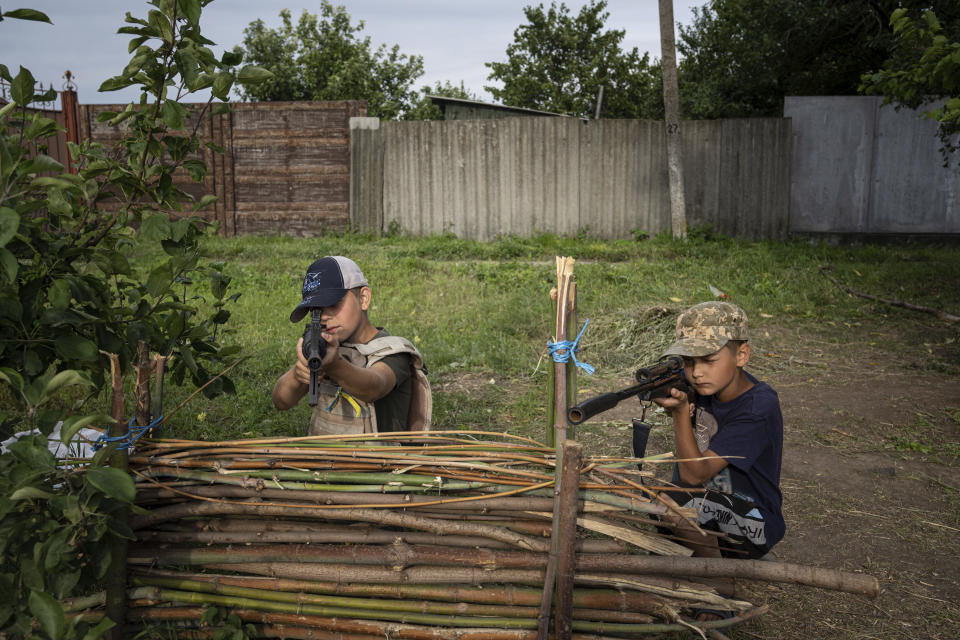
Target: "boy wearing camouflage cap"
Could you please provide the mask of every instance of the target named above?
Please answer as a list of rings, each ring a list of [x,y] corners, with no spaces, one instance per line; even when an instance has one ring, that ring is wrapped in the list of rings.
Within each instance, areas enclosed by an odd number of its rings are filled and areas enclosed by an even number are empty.
[[[699,527],[726,533],[731,542],[722,541],[719,546],[697,544],[695,555],[759,558],[784,536],[785,526],[781,511],[782,496],[779,487],[782,450],[783,425],[778,395],[773,389],[744,370],[750,356],[746,315],[742,309],[728,302],[706,302],[693,306],[678,317],[675,341],[663,354],[683,356],[685,378],[697,393],[695,403],[689,402],[687,395],[673,388],[670,397],[654,400],[669,412],[673,421],[676,455],[679,460],[674,471],[674,480],[679,486],[705,488],[705,492],[681,493],[680,504],[697,509]]]

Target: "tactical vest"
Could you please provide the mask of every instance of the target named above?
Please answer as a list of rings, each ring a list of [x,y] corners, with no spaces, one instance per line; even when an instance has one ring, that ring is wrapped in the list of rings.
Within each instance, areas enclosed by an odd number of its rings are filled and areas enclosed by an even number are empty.
[[[399,336],[384,336],[365,343],[344,343],[339,346],[339,354],[355,366],[368,368],[388,356],[407,352],[411,357],[411,396],[407,424],[409,430],[429,430],[432,416],[432,397],[430,385],[425,372],[422,356],[411,342]],[[325,378],[318,383],[318,401],[311,415],[309,435],[378,433],[375,403],[360,400],[343,391],[329,379]]]

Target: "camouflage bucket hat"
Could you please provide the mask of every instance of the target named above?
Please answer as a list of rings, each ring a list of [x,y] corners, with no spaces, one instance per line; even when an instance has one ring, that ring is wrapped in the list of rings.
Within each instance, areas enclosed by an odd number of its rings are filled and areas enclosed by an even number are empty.
[[[678,318],[676,328],[676,340],[661,356],[677,355],[689,357],[699,357],[709,355],[718,351],[730,340],[748,340],[747,316],[741,308],[728,302],[712,301],[698,304],[683,312]]]

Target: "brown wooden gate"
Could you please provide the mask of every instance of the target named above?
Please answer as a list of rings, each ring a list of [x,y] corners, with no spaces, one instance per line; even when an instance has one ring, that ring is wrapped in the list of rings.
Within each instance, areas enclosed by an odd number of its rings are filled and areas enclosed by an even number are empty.
[[[349,223],[349,190],[350,176],[349,117],[366,115],[366,103],[359,101],[332,101],[328,102],[292,102],[235,104],[231,113],[222,118],[229,119],[229,126],[222,126],[224,154],[222,175],[225,188],[233,187],[232,206],[225,206],[225,223],[229,225],[232,208],[233,233],[281,233],[297,235],[317,235],[326,230],[342,230]],[[224,205],[232,201],[228,190]]]
[[[185,172],[175,180],[178,185],[198,198],[205,194],[216,194],[219,199],[213,207],[204,210],[205,218],[219,221],[221,236],[254,233],[280,233],[304,236],[319,235],[325,231],[345,229],[349,221],[349,183],[350,179],[349,118],[366,114],[366,101],[326,101],[322,102],[281,102],[233,103],[231,113],[211,116],[208,109],[197,126],[202,105],[187,105],[192,115],[187,127],[196,126],[202,142],[210,141],[225,151],[221,155],[204,146],[197,156],[206,162],[207,175],[201,183],[193,183]],[[121,136],[115,128],[97,121],[98,114],[107,111],[122,111],[126,105],[77,105],[79,139],[89,139],[111,147]]]

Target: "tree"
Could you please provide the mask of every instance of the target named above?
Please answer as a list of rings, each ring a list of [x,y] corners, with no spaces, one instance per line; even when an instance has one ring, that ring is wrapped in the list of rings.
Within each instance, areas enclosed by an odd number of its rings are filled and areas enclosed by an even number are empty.
[[[555,112],[584,117],[594,117],[600,86],[604,88],[601,116],[611,118],[662,118],[663,108],[659,65],[651,63],[646,52],[641,56],[636,48],[626,52],[620,48],[625,31],[604,29],[608,14],[605,0],[592,0],[573,17],[564,3],[551,2],[550,8],[526,6],[524,12],[527,22],[514,31],[514,41],[506,48],[507,61],[485,63],[491,72],[487,79],[501,82],[503,87],[485,86],[494,98],[507,105]]]
[[[480,100],[479,96],[469,91],[464,85],[462,81],[459,86],[454,85],[448,81],[443,82],[437,81],[434,86],[425,85],[420,89],[421,96],[415,107],[405,113],[402,119],[409,120],[437,120],[442,119],[443,115],[439,107],[434,104],[428,96],[438,96],[471,100]]]
[[[203,265],[198,244],[211,225],[194,214],[217,200],[209,195],[197,200],[177,186],[172,176],[178,171],[198,182],[207,174],[205,164],[197,158],[200,145],[197,130],[206,113],[229,110],[227,103],[213,104],[213,99],[226,100],[233,83],[265,78],[270,74],[251,65],[235,71],[241,57],[228,51],[217,61],[199,29],[200,0],[173,2],[157,0],[145,20],[128,15],[119,33],[133,36],[129,49],[133,56],[120,74],[101,83],[101,92],[141,85],[140,103],[130,103],[123,111],[99,113],[100,120],[124,132],[115,149],[87,141],[69,146],[76,174],[43,152],[59,125],[28,107],[37,97],[33,75],[22,66],[15,77],[1,64],[0,76],[10,83],[12,101],[0,111],[0,153],[4,166],[0,179],[0,321],[0,368],[17,398],[23,400],[29,427],[49,428],[58,416],[34,411],[42,388],[59,369],[80,370],[99,386],[110,366],[102,351],[118,354],[125,368],[132,361],[139,341],[146,341],[154,352],[177,356],[171,372],[177,384],[187,377],[199,385],[211,378],[207,366],[218,366],[238,349],[222,351],[223,325],[229,317],[224,295],[229,278],[218,265]],[[139,246],[162,248],[166,256],[147,274],[138,273],[128,258]],[[215,302],[208,315],[191,292],[191,284],[208,278]],[[211,88],[211,100],[194,110],[177,102],[185,95]],[[221,379],[206,389],[212,396],[233,386]]]
[[[782,103],[784,95],[856,95],[862,74],[880,67],[891,51],[893,37],[886,18],[897,5],[943,7],[955,21],[960,15],[960,5],[953,0],[879,0],[867,4],[859,0],[715,0],[700,9],[694,9],[695,21],[688,27],[680,27],[681,38],[678,47],[683,57],[680,69],[680,89],[683,112],[691,118],[778,116],[782,114]]]
[[[290,11],[285,9],[280,12],[281,26],[277,29],[268,28],[261,19],[251,22],[244,30],[243,45],[234,47],[235,52],[242,53],[245,59],[272,72],[273,78],[254,87],[244,88],[239,93],[244,99],[256,101],[305,100],[367,100],[368,115],[388,119],[397,119],[413,107],[418,98],[412,85],[423,72],[422,57],[402,55],[397,44],[390,48],[383,44],[374,51],[369,37],[360,37],[364,27],[363,21],[353,24],[345,7],[332,5],[328,0],[321,0],[319,17],[304,10],[295,26]]]
[[[893,103],[913,109],[929,106],[923,116],[939,122],[939,136],[943,145],[941,150],[946,164],[951,153],[957,149],[951,138],[960,131],[960,42],[956,36],[960,25],[953,24],[953,39],[946,34],[944,26],[933,11],[924,11],[919,18],[913,18],[906,8],[898,8],[891,13],[890,24],[896,39],[892,53],[878,72],[863,74],[861,89],[864,93],[885,95],[884,104]]]
[[[101,351],[120,355],[120,366],[127,371],[140,340],[164,355],[176,354],[173,379],[208,382],[207,366],[220,368],[240,350],[222,344],[229,278],[219,265],[203,263],[199,241],[211,225],[195,214],[216,200],[212,195],[196,199],[175,184],[174,173],[181,172],[200,182],[205,174],[196,127],[210,111],[230,110],[228,104],[213,105],[213,98],[225,101],[234,82],[253,82],[269,74],[252,66],[235,69],[241,60],[230,52],[217,61],[198,25],[205,0],[150,0],[151,9],[143,20],[128,13],[120,33],[133,36],[129,47],[132,57],[120,74],[102,83],[101,92],[140,84],[142,98],[119,112],[100,113],[100,120],[119,129],[121,139],[113,149],[87,141],[69,146],[74,173],[45,153],[60,125],[29,105],[53,97],[38,91],[32,74],[21,66],[15,76],[0,63],[0,77],[10,85],[11,102],[0,106],[0,376],[5,401],[0,408],[0,431],[40,431],[18,439],[0,458],[0,637],[97,639],[123,619],[92,621],[66,614],[60,600],[107,584],[107,570],[120,566],[111,556],[111,545],[134,537],[124,515],[135,497],[135,483],[121,468],[102,466],[118,443],[103,447],[87,465],[62,464],[48,449],[47,437],[62,419],[61,441],[68,445],[83,426],[113,422],[112,416],[76,414],[95,397],[109,363]],[[45,14],[29,8],[0,13],[0,24],[11,18],[51,22]],[[208,87],[214,97],[193,112],[177,100]],[[155,256],[147,270],[137,267],[131,258],[138,252]],[[212,393],[231,390],[222,377]],[[205,297],[193,292],[203,286]]]

